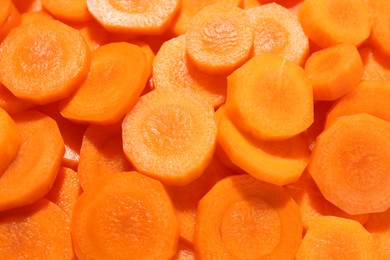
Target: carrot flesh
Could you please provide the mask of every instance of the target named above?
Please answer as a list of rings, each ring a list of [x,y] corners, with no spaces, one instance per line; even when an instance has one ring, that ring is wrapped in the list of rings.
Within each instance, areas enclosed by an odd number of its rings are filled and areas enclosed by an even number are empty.
[[[362,80],[367,80],[365,81],[373,80],[382,81],[386,81],[390,80],[390,62],[387,56],[384,55],[377,50],[371,46],[364,46],[359,49],[359,53],[362,59],[364,66],[364,71],[362,76]]]
[[[195,260],[195,254],[194,250],[191,246],[180,240],[179,241],[179,245],[178,243],[177,251],[172,260]]]
[[[373,14],[373,22],[371,30],[370,41],[371,45],[376,48],[388,57],[390,54],[390,49],[389,47],[390,43],[389,39],[390,35],[390,31],[387,26],[387,22],[390,18],[389,11],[390,13],[390,5],[388,1],[382,0],[375,0],[377,1],[367,0],[368,4]]]
[[[379,257],[379,259],[387,260],[390,259],[390,246],[389,248],[390,242],[390,210],[380,213],[375,213],[371,214],[369,219],[364,226],[373,237]]]
[[[22,13],[29,12],[38,12],[43,10],[43,8],[41,0],[12,0],[12,1],[20,12]]]
[[[95,21],[93,20],[89,20],[91,21],[84,22],[70,23],[69,25],[78,30],[83,37],[89,47],[90,51],[94,51],[99,47],[109,42],[109,33],[99,24]]]
[[[260,6],[262,4],[257,0],[243,0],[242,7],[242,8],[246,10],[247,9],[248,9]]]
[[[92,18],[91,14],[89,13],[86,0],[67,0],[63,1],[49,0],[41,0],[42,6],[52,14],[56,18],[60,20],[66,21],[79,22],[83,22],[91,20]]]
[[[11,0],[1,0],[0,5],[0,27],[4,24],[11,13],[12,8],[12,4],[13,4]]]
[[[0,108],[1,108],[5,110],[11,115],[17,114],[25,111],[33,107],[35,105],[30,102],[20,99],[14,96],[5,86],[0,83]]]
[[[0,42],[2,42],[6,37],[11,30],[16,27],[20,25],[21,21],[21,15],[20,13],[15,6],[15,5],[12,4],[11,7],[11,12],[4,23],[1,25],[0,26]]]
[[[51,15],[44,11],[33,11],[35,12],[30,11],[28,12],[26,12],[22,13],[21,24],[22,25],[23,25],[37,21],[42,21],[40,20],[48,19],[49,20],[54,19]]]

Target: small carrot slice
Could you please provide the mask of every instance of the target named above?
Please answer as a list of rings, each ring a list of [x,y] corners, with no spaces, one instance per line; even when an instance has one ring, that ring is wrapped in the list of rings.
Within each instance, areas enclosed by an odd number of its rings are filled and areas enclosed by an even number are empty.
[[[364,71],[362,76],[362,80],[366,80],[367,81],[371,80],[384,81],[390,81],[390,62],[387,56],[384,55],[373,47],[369,45],[359,48],[359,53],[363,62],[364,66]]]
[[[180,7],[180,0],[158,0],[140,1],[136,0],[126,1],[115,0],[111,1],[107,0],[87,0],[88,9],[94,18],[104,27],[110,32],[119,33],[145,34],[158,35],[162,34],[168,27],[174,16]]]
[[[153,63],[153,84],[156,89],[164,88],[176,91],[190,91],[198,95],[215,107],[219,106],[225,101],[227,82],[226,76],[220,76],[212,75],[199,71],[192,63],[187,56],[186,51],[186,43],[185,36],[181,35],[165,42],[161,47],[157,54]]]
[[[335,100],[348,93],[353,91],[361,81],[364,70],[363,62],[357,49],[353,44],[336,44],[332,46],[313,53],[310,55],[305,64],[305,70],[313,86],[313,96],[314,100]]]
[[[6,111],[0,108],[0,154],[1,161],[0,162],[0,176],[15,158],[21,145],[22,141],[15,122]]]
[[[74,255],[72,245],[70,230],[70,225],[67,221],[66,214],[55,204],[43,198],[33,204],[4,212],[0,216],[0,259],[73,259]]]
[[[89,69],[90,59],[90,55],[87,45],[78,31],[54,19],[40,22],[36,22],[20,26],[11,31],[0,46],[0,81],[17,97],[28,100],[35,103],[44,104],[64,98],[72,93],[87,75]]]
[[[87,4],[87,0],[64,0],[60,1],[52,0],[41,0],[42,6],[52,14],[56,18],[63,21],[79,22],[83,22],[93,19],[88,9]]]
[[[228,85],[226,101],[226,111],[233,120],[236,125],[245,132],[249,133],[259,139],[268,140],[281,140],[289,138],[305,131],[313,123],[313,95],[312,86],[305,72],[299,65],[274,55],[257,55],[251,59],[238,69],[228,76]]]
[[[0,108],[1,108],[7,111],[10,115],[21,113],[34,106],[34,104],[25,100],[22,100],[14,96],[5,86],[0,83]]]
[[[248,175],[238,175],[225,178],[217,183],[201,200],[198,207],[195,238],[194,244],[196,255],[203,259],[293,259],[302,239],[302,226],[298,207],[285,188],[262,182],[255,179]]]
[[[93,185],[80,196],[75,206],[72,222],[72,234],[76,256],[81,259],[169,259],[175,254],[178,241],[178,223],[172,203],[162,184],[158,181],[137,172],[122,172],[100,177]]]
[[[76,91],[68,98],[61,102],[60,109],[61,114],[66,118],[79,123],[88,123],[105,125],[117,123],[135,104],[140,96],[149,76],[150,68],[146,57],[139,46],[123,42],[105,44],[92,53],[91,66],[89,73],[86,79]]]
[[[135,167],[139,171],[157,179],[168,185],[186,185],[199,177],[210,162],[215,148],[217,129],[213,107],[206,102],[196,96],[181,92],[154,90],[141,97],[136,105],[126,116],[122,125],[123,148],[126,156]]]
[[[14,117],[22,142],[16,157],[0,178],[0,210],[6,210],[33,203],[46,194],[51,188],[54,182],[59,169],[64,152],[64,145],[62,137],[55,121],[42,113],[32,110],[18,115]]]
[[[185,36],[186,38],[186,49],[189,58],[200,71],[211,74],[228,74],[240,66],[248,59],[253,42],[254,33],[249,16],[243,9],[222,2],[211,5],[205,7],[190,19]]]
[[[313,221],[303,239],[296,256],[296,260],[323,259],[378,259],[378,256],[375,247],[373,238],[361,224],[355,221],[338,217],[330,216],[322,216]]]
[[[357,46],[361,45],[369,37],[371,28],[371,19],[367,3],[363,0],[305,0],[302,4],[298,13],[298,17],[301,24],[306,35],[318,45],[323,48],[328,47],[337,43],[348,43]]]
[[[387,210],[390,206],[390,176],[387,170],[390,166],[390,123],[374,116],[363,113],[344,117],[339,119],[327,129],[318,137],[314,148],[309,166],[309,171],[319,188],[324,197],[333,204],[350,214],[360,214],[380,212]]]
[[[271,3],[252,8],[247,11],[254,27],[255,34],[252,51],[252,55],[267,54],[274,54],[303,66],[303,64],[309,54],[309,42],[308,38],[304,33],[301,25],[298,20],[297,16],[286,8],[275,3]]]
[[[386,260],[390,259],[390,246],[389,248],[390,242],[390,209],[386,211],[381,213],[375,213],[371,214],[369,219],[365,225],[365,227],[369,232],[373,236],[377,251],[380,259]]]

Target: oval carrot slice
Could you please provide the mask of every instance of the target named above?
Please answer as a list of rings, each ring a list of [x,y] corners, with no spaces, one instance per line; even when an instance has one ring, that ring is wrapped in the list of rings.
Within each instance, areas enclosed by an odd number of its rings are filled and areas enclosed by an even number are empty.
[[[70,230],[70,225],[67,221],[66,214],[55,204],[43,198],[33,204],[4,212],[0,216],[0,259],[73,259],[74,255],[72,245]]]
[[[52,0],[41,0],[43,7],[48,11],[56,18],[60,20],[75,22],[83,22],[93,19],[88,9],[87,4],[87,0],[64,0],[60,1]]]
[[[302,226],[298,207],[285,188],[262,182],[255,179],[248,175],[238,175],[224,178],[215,185],[201,200],[198,207],[194,248],[197,256],[203,259],[293,259],[302,239]]]
[[[37,111],[33,110],[18,115],[14,117],[22,142],[16,157],[0,178],[0,210],[6,210],[33,203],[46,194],[52,187],[61,164],[62,159],[64,152],[64,143],[56,122],[49,117]]]
[[[72,223],[72,234],[76,255],[81,259],[169,259],[175,254],[178,241],[178,224],[172,203],[160,182],[136,172],[122,172],[100,177],[79,198],[75,206]]]
[[[222,2],[211,5],[205,7],[190,19],[185,36],[186,38],[186,49],[189,58],[200,71],[211,74],[228,74],[241,65],[248,59],[253,42],[254,32],[248,15],[243,9]]]
[[[333,204],[350,214],[360,214],[380,212],[387,210],[390,206],[390,176],[388,172],[390,165],[390,123],[369,114],[362,113],[341,118],[335,122],[319,136],[313,150],[311,160],[309,166],[309,170],[324,197]]]
[[[88,123],[105,125],[117,123],[135,104],[140,96],[149,76],[150,68],[145,56],[140,47],[124,42],[105,44],[92,53],[91,66],[89,73],[86,79],[76,91],[68,98],[61,102],[60,109],[61,114],[66,118],[79,123]]]
[[[0,154],[1,161],[0,162],[0,176],[4,172],[17,155],[17,154],[22,142],[20,135],[19,135],[17,127],[13,119],[9,115],[6,111],[0,108]]]
[[[186,185],[200,176],[211,160],[215,149],[217,129],[213,107],[196,96],[185,93],[172,91],[154,90],[141,97],[136,105],[126,116],[122,125],[123,148],[126,156],[136,169],[169,185]]]

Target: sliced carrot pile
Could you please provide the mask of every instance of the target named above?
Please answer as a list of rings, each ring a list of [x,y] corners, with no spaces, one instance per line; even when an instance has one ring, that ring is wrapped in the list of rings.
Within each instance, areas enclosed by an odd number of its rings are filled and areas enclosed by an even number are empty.
[[[370,233],[373,236],[377,251],[380,259],[390,259],[390,210],[380,213],[375,213],[371,214],[369,219],[365,226],[365,227]]]
[[[222,2],[211,5],[205,7],[190,19],[185,35],[186,39],[186,49],[189,58],[200,71],[211,74],[228,74],[240,66],[248,59],[253,42],[254,33],[249,16],[245,11],[240,8]]]
[[[309,41],[307,36],[305,35],[296,15],[284,7],[275,3],[271,3],[252,8],[247,11],[252,21],[254,27],[255,33],[253,47],[253,55],[264,54],[274,54],[303,66],[303,64],[309,54]]]
[[[15,114],[20,113],[34,106],[34,104],[25,100],[22,100],[16,97],[5,87],[0,82],[0,108],[1,108],[5,110],[10,114]]]
[[[60,1],[52,0],[41,0],[43,7],[47,10],[55,17],[60,20],[76,22],[82,22],[87,21],[93,19],[88,9],[87,4],[87,0],[64,0]]]
[[[158,181],[137,172],[122,172],[101,177],[92,184],[90,188],[81,195],[75,205],[72,223],[72,234],[76,255],[80,259],[168,259],[175,254],[178,241],[178,224],[172,203],[162,184]]]
[[[384,55],[374,48],[370,46],[366,46],[359,48],[359,53],[362,59],[364,66],[364,71],[362,76],[362,80],[376,80],[383,81],[390,80],[390,62],[387,56]]]
[[[351,44],[336,44],[332,46],[313,53],[310,55],[305,64],[305,70],[313,86],[313,98],[316,100],[335,100],[348,93],[353,91],[361,81],[364,70],[364,64],[356,47]]]
[[[195,239],[194,243],[196,254],[202,259],[293,259],[302,239],[302,226],[298,207],[285,188],[262,182],[255,179],[248,175],[238,175],[225,178],[217,183],[202,199],[199,204],[197,215]]]
[[[48,103],[65,97],[75,90],[88,73],[90,61],[90,57],[88,47],[79,32],[75,29],[55,20],[46,20],[43,22],[36,22],[17,27],[9,33],[0,46],[0,82],[12,92],[15,96],[40,104]]]
[[[370,7],[372,12],[373,22],[372,26],[371,33],[370,41],[373,46],[382,52],[388,57],[390,54],[390,30],[387,25],[390,18],[390,5],[389,1],[383,0],[367,0],[368,4]]]

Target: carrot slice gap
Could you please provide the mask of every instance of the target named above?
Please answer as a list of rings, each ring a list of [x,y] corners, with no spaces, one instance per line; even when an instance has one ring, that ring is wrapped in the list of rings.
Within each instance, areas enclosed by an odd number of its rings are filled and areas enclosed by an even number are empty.
[[[390,81],[390,62],[387,56],[384,55],[372,46],[369,45],[359,48],[359,53],[362,59],[364,66],[364,71],[362,76],[362,80],[366,80],[367,81],[371,80],[382,81]]]

